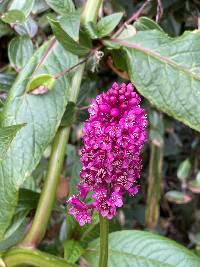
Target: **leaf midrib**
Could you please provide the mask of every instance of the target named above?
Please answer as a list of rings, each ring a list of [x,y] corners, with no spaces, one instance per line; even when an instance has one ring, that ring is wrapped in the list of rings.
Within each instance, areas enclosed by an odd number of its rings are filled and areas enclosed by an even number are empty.
[[[182,71],[188,75],[192,78],[196,79],[200,81],[200,76],[199,76],[195,73],[181,65],[172,60],[168,57],[162,55],[152,50],[145,48],[144,48],[139,45],[135,43],[130,43],[128,42],[115,39],[113,39],[111,40],[115,42],[113,43],[118,43],[126,47],[134,49],[139,51],[142,52],[147,55],[155,58],[159,60],[165,64],[169,63],[168,64],[173,66],[174,67],[175,67],[181,71]]]

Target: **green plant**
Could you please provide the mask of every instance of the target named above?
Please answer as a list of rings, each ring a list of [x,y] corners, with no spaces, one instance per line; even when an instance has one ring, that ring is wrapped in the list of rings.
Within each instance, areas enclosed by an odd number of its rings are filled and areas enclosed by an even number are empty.
[[[86,120],[87,115],[84,111],[88,105],[88,97],[93,98],[98,92],[97,88],[107,87],[106,74],[97,75],[99,65],[107,63],[114,73],[116,79],[130,79],[144,98],[164,113],[182,122],[198,132],[200,131],[199,57],[200,31],[188,31],[177,37],[171,37],[152,19],[141,16],[148,6],[154,8],[154,3],[145,0],[127,21],[123,22],[123,11],[113,12],[112,8],[116,3],[87,0],[84,7],[76,8],[71,0],[22,1],[16,0],[11,1],[3,0],[0,7],[0,37],[9,39],[8,52],[9,65],[2,66],[0,76],[0,153],[0,266],[4,267],[32,265],[37,266],[79,266],[80,262],[86,260],[95,267],[130,266],[180,266],[195,267],[200,266],[200,260],[197,255],[173,241],[144,231],[120,230],[120,225],[113,220],[108,228],[108,221],[100,216],[100,222],[97,214],[93,214],[93,223],[82,228],[70,217],[66,213],[66,208],[55,200],[62,173],[72,178],[67,182],[69,195],[75,194],[79,174],[80,164],[75,145],[80,142],[80,125],[71,126],[74,122]],[[158,222],[161,193],[161,173],[163,162],[163,142],[166,126],[162,120],[149,104],[147,108],[160,121],[150,120],[151,154],[146,219],[148,228],[155,228]],[[62,221],[60,237],[52,253],[43,251],[42,242],[47,231],[50,219]],[[183,192],[186,188],[186,179],[189,174],[178,169],[178,178],[184,180]],[[157,21],[162,14],[162,6],[158,0]],[[103,16],[104,4],[107,11],[107,16]],[[49,40],[45,41],[51,35],[50,26],[53,33]],[[76,140],[68,145],[69,140]],[[100,229],[100,241],[98,238]]]

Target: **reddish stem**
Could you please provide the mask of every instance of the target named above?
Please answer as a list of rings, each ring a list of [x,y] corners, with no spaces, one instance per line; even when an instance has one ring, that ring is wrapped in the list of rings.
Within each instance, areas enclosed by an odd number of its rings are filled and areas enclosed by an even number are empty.
[[[116,38],[124,29],[126,26],[127,25],[138,19],[144,10],[147,5],[150,1],[151,0],[146,0],[140,8],[134,13],[132,15],[129,19],[125,21],[119,29],[115,32],[113,36]]]

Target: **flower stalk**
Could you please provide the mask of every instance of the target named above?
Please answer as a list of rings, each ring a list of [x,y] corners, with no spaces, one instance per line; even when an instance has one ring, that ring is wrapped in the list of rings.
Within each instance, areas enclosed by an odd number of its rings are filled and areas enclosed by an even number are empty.
[[[109,223],[108,219],[105,218],[100,215],[100,248],[99,263],[99,267],[107,267],[108,257],[108,239],[109,227]]]

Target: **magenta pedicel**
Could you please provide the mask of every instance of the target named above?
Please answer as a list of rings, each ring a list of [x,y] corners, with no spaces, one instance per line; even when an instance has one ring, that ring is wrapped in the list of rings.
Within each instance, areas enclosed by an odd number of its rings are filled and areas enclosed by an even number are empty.
[[[141,97],[135,92],[132,84],[124,84],[119,85],[115,82],[108,91],[97,96],[92,102],[88,110],[90,115],[89,119],[85,122],[83,132],[83,141],[84,145],[81,151],[81,161],[83,166],[80,175],[80,181],[78,185],[79,194],[70,198],[68,202],[70,205],[69,210],[69,214],[73,216],[79,223],[82,226],[87,223],[91,223],[92,217],[92,213],[95,209],[104,217],[111,219],[116,215],[117,208],[123,206],[123,196],[127,191],[130,196],[134,196],[138,191],[138,186],[137,182],[141,171],[142,165],[140,153],[143,146],[147,139],[147,134],[146,130],[147,124],[147,118],[144,110],[140,106]],[[89,192],[90,194],[90,200],[87,204],[87,198]]]

